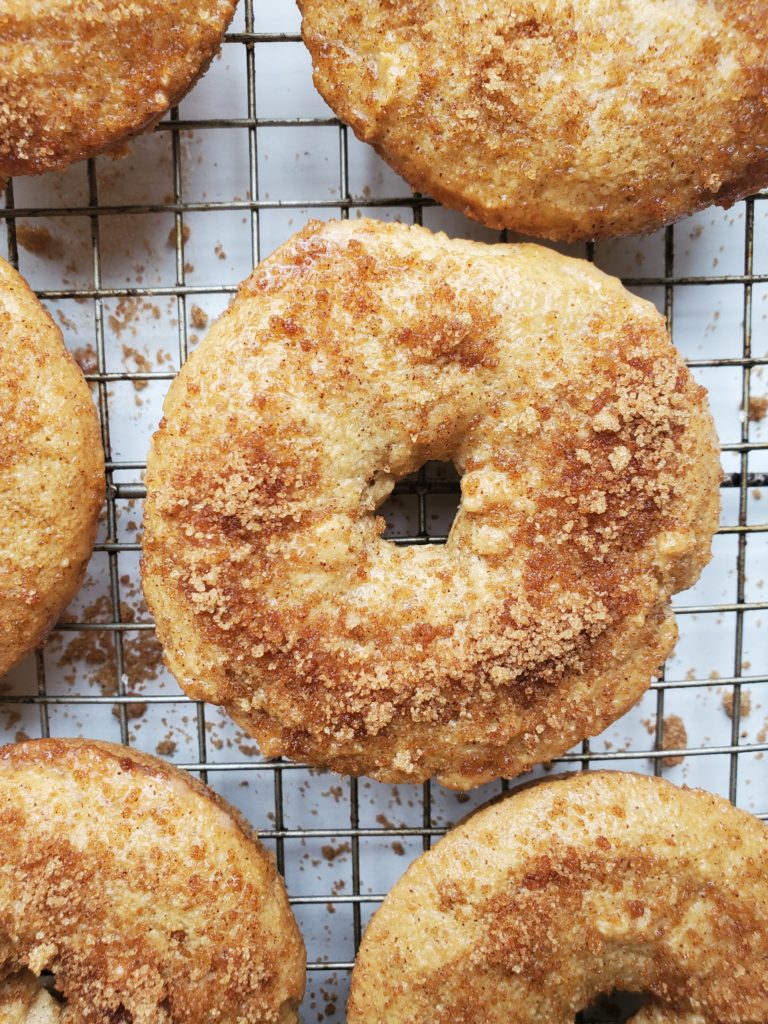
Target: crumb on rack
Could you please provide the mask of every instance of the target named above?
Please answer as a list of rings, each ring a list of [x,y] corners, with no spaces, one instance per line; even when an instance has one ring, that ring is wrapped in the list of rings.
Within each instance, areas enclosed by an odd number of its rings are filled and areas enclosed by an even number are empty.
[[[89,342],[87,345],[76,348],[72,354],[84,374],[92,374],[98,372],[98,364],[97,353]]]
[[[61,326],[68,331],[75,332],[77,329],[77,324],[67,316],[61,308],[56,308],[56,315]]]
[[[162,315],[160,307],[156,304],[147,300],[129,296],[120,299],[114,307],[114,312],[108,316],[108,323],[111,330],[119,340],[127,329],[132,337],[136,337],[138,333],[136,322],[142,318],[142,314],[151,314],[152,319],[159,320]]]
[[[110,630],[80,632],[57,654],[58,664],[63,670],[64,680],[71,686],[79,682],[85,668],[85,681],[97,685],[104,697],[117,694],[117,658],[114,634]],[[138,696],[143,685],[158,679],[163,667],[162,650],[153,630],[125,631],[122,637],[122,662],[123,676],[130,684],[129,694]],[[134,622],[146,619],[147,609],[137,585],[126,574],[120,577],[122,592],[127,599],[120,602],[120,617],[122,622]],[[85,623],[109,622],[112,618],[112,603],[108,595],[101,595],[81,611],[76,619]],[[126,705],[129,719],[140,717],[146,710],[146,704],[140,703]],[[61,641],[62,633],[54,633],[48,643],[52,653]],[[70,622],[75,621],[71,613],[66,613],[61,621]]]
[[[193,304],[191,308],[191,313],[190,318],[192,326],[198,330],[202,330],[206,328],[208,324],[208,316],[204,310],[197,304]]]
[[[127,365],[129,360],[133,362],[135,372],[148,373],[154,369],[152,362],[146,355],[137,349],[123,343],[122,350],[124,359]],[[146,380],[138,380],[134,379],[131,383],[136,391],[144,390],[149,382]]]
[[[688,741],[687,731],[681,718],[677,715],[673,714],[663,717],[663,728],[662,750],[674,750],[686,748]],[[680,765],[685,759],[681,754],[662,758],[662,766],[667,767],[674,767]]]
[[[141,718],[146,713],[148,705],[144,702],[131,702],[125,704],[126,713],[126,717],[130,720]],[[120,718],[120,705],[114,705],[112,709],[112,715],[117,718]],[[126,696],[134,697],[138,695],[134,692],[129,692]]]
[[[745,718],[749,716],[752,710],[751,701],[751,695],[747,692],[742,691],[740,700],[739,713],[741,718]],[[734,715],[734,701],[735,697],[733,692],[728,692],[723,695],[722,701],[723,707],[727,715],[733,720]]]
[[[11,706],[10,710],[3,709],[2,713],[6,720],[5,723],[5,731],[9,731],[19,723],[22,719],[21,712]],[[0,689],[0,693],[6,692],[4,688]]]
[[[351,847],[348,842],[344,842],[336,846],[329,844],[323,845],[321,849],[322,854],[326,861],[331,863],[344,854],[351,852]]]
[[[64,254],[64,245],[61,239],[57,238],[51,234],[48,228],[42,225],[18,224],[16,230],[16,241],[24,249],[34,255],[53,260],[62,258]]]
[[[768,394],[761,396],[750,396],[748,406],[748,419],[752,422],[760,422],[764,420],[768,414]]]
[[[768,717],[764,719],[763,725],[756,735],[756,741],[759,743],[764,744],[768,738]],[[755,761],[761,761],[764,757],[764,751],[759,751],[754,756]]]
[[[175,249],[177,241],[177,229],[175,224],[170,230],[167,239],[167,243],[170,248]],[[190,227],[185,223],[182,227],[181,238],[182,236],[182,244],[186,244],[189,240],[191,233]]]
[[[339,785],[331,785],[328,790],[320,792],[322,797],[331,797],[337,805],[341,800],[343,796],[343,788]]]

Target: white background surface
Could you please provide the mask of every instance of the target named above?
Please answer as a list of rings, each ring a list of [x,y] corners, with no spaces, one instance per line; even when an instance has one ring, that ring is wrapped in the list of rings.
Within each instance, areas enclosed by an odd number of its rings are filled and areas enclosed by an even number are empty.
[[[124,379],[95,375],[94,394],[107,403],[113,463],[130,463],[114,472],[113,483],[138,486],[149,438],[160,417],[160,403],[183,353],[204,331],[198,324],[222,311],[235,284],[311,216],[297,201],[326,203],[310,213],[320,218],[338,216],[347,178],[351,215],[413,220],[409,188],[367,148],[334,124],[296,125],[293,118],[333,118],[312,85],[309,57],[299,41],[259,40],[253,46],[256,111],[248,111],[246,46],[238,39],[226,42],[221,56],[178,111],[182,123],[245,118],[238,126],[190,125],[174,133],[166,126],[132,143],[127,158],[97,158],[91,184],[86,163],[57,174],[14,182],[14,206],[30,213],[17,219],[20,241],[29,228],[45,227],[51,238],[38,255],[20,245],[20,270],[45,299],[74,353],[97,345],[99,306],[103,309],[105,372]],[[101,627],[85,633],[71,627],[54,633],[43,655],[46,693],[64,699],[46,710],[12,699],[39,694],[34,657],[0,681],[0,739],[81,734],[131,744],[184,765],[237,766],[234,770],[210,770],[208,782],[239,807],[259,830],[322,830],[321,837],[289,836],[280,843],[289,895],[306,901],[294,906],[313,962],[348,962],[354,957],[354,839],[342,833],[354,824],[353,789],[358,793],[359,825],[378,834],[359,838],[359,894],[384,894],[424,846],[422,835],[398,835],[398,829],[425,825],[423,787],[393,787],[295,768],[281,772],[282,800],[272,767],[264,767],[254,745],[217,709],[189,704],[160,662],[150,631],[126,630],[122,635],[125,671],[117,684],[114,634]],[[666,679],[687,685],[649,692],[636,708],[591,743],[590,765],[653,772],[654,761],[642,753],[658,747],[657,716],[679,715],[691,749],[730,746],[733,724],[722,703],[733,687],[720,680],[740,676],[752,710],[738,725],[739,744],[765,747],[768,722],[768,526],[746,536],[745,610],[716,610],[738,602],[739,488],[722,490],[724,533],[715,538],[713,559],[696,588],[676,598],[676,605],[709,609],[679,616],[680,641],[666,668]],[[744,276],[748,203],[739,203],[731,211],[709,210],[674,227],[674,278],[718,278],[713,284],[676,284],[672,289],[673,339],[690,361],[742,357],[745,302]],[[138,590],[138,531],[142,503],[121,496],[115,502],[117,550],[105,550],[106,521],[82,592],[65,617],[94,624],[114,622],[109,573],[114,573],[120,590],[121,618],[150,623]],[[605,270],[633,280],[632,289],[665,307],[664,284],[641,283],[665,274],[665,234],[597,244],[594,259]],[[768,395],[768,200],[754,202],[754,282],[751,286],[752,396]],[[709,390],[721,442],[739,444],[744,423],[743,368],[727,366],[693,368]],[[344,968],[311,971],[302,1020],[341,1022],[349,974]],[[679,766],[659,768],[666,777],[728,795],[733,758],[729,752],[688,755]],[[737,803],[754,813],[768,814],[768,760],[760,749],[738,754]],[[433,827],[447,826],[500,790],[498,783],[461,797],[432,784],[426,807]],[[299,14],[287,0],[257,4],[253,32],[296,34]],[[453,235],[495,241],[499,236],[449,211],[426,206],[422,222]],[[768,472],[768,418],[748,425],[748,441],[759,446],[748,455],[749,472]],[[401,498],[386,506],[393,533],[409,533],[416,523],[415,499]],[[745,521],[752,526],[768,522],[768,489],[749,489]],[[450,500],[432,497],[427,506],[430,530],[444,531],[450,521]],[[117,686],[147,705],[123,704],[142,713],[122,722],[111,698]],[[183,257],[175,252],[176,209],[183,210]],[[174,134],[178,139],[180,204],[174,204]],[[722,465],[728,473],[741,470],[739,453],[725,452]],[[247,28],[242,4],[230,32]],[[376,904],[358,901],[363,925]],[[54,208],[73,211],[38,217],[33,211]],[[148,372],[146,382],[127,379],[136,370]],[[639,755],[627,760],[609,760],[617,751]],[[127,288],[151,293],[126,299]],[[584,246],[564,250],[583,256]]]

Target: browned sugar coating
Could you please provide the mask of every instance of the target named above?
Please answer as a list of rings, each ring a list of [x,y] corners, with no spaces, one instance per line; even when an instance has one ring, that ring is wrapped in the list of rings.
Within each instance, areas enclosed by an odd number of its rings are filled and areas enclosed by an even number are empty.
[[[600,731],[637,700],[676,639],[669,594],[692,584],[707,561],[718,512],[719,455],[704,392],[686,370],[655,309],[591,266],[535,246],[494,246],[451,240],[417,227],[362,221],[309,225],[257,269],[174,382],[147,463],[143,583],[168,663],[189,695],[224,705],[269,756],[281,754],[377,779],[418,781],[436,773],[446,785],[464,788],[500,775],[512,776]],[[380,538],[385,522],[375,514],[396,481],[429,460],[452,460],[463,474],[461,504],[446,545],[400,548]]]
[[[725,205],[768,184],[768,2],[762,0],[467,0],[458,4],[441,0],[298,0],[304,16],[302,33],[313,59],[315,84],[334,111],[416,188],[486,224],[555,239],[599,238],[648,231],[713,203]]]
[[[34,174],[64,167],[74,161],[92,156],[151,126],[182,97],[206,69],[218,49],[235,7],[234,0],[6,0],[0,6],[0,178],[17,174]]]
[[[78,366],[66,350],[59,329],[17,272],[0,258],[0,677],[33,648],[39,645],[80,584],[91,553],[104,492],[104,465],[98,419],[87,385]]]
[[[648,994],[648,1003],[632,1020],[632,1024],[764,1024],[768,1017],[768,829],[756,819],[707,792],[679,789],[658,778],[608,772],[577,775],[533,785],[475,814],[415,861],[390,893],[366,930],[353,974],[347,1020],[353,1024],[573,1024],[575,1014],[601,994],[617,989]]]
[[[56,988],[67,1000],[59,1020],[66,1024],[295,1024],[304,985],[304,947],[273,860],[237,813],[209,789],[158,759],[116,745],[80,740],[40,740],[0,749],[0,1004],[35,997],[25,968],[37,975],[46,968],[54,973]]]

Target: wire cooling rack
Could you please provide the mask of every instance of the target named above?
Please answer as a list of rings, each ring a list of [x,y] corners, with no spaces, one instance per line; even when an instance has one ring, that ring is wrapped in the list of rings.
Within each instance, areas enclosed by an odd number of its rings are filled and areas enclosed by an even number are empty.
[[[465,813],[507,787],[502,783],[455,795],[435,785],[393,787],[316,772],[303,765],[266,760],[218,709],[187,700],[163,666],[137,580],[144,455],[169,383],[213,316],[220,312],[250,268],[311,217],[368,216],[420,222],[456,235],[498,241],[494,234],[408,190],[407,186],[336,120],[312,88],[309,59],[300,42],[297,13],[288,0],[262,6],[243,0],[219,59],[191,95],[150,134],[135,141],[122,161],[101,158],[40,179],[18,179],[7,186],[4,211],[8,257],[22,270],[62,327],[67,343],[83,366],[99,410],[107,462],[107,503],[85,587],[43,649],[0,681],[0,739],[81,734],[141,747],[197,773],[242,810],[274,850],[308,946],[309,981],[302,1020],[342,1022],[349,974],[366,920],[407,864]],[[768,571],[768,195],[757,195],[726,211],[707,211],[651,237],[560,249],[592,260],[659,305],[695,375],[708,387],[723,446],[723,518],[712,561],[697,587],[675,600],[681,637],[676,652],[639,706],[604,734],[532,774],[596,767],[652,772],[708,788],[768,820],[768,653],[764,580]],[[444,543],[458,499],[458,481],[450,467],[431,465],[399,484],[384,509],[392,541],[402,544]]]

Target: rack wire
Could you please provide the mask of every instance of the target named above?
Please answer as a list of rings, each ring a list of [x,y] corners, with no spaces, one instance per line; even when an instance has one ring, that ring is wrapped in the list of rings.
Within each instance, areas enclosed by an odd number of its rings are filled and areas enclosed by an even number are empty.
[[[262,221],[267,211],[294,211],[297,216],[407,215],[420,224],[435,208],[431,200],[402,188],[389,195],[368,196],[353,187],[350,176],[350,146],[355,143],[345,126],[331,116],[259,117],[256,71],[268,48],[302,45],[297,31],[261,31],[252,0],[244,0],[239,27],[226,36],[225,59],[238,50],[244,57],[245,116],[184,118],[177,107],[156,129],[171,137],[171,193],[158,202],[116,202],[102,197],[96,160],[83,165],[85,201],[62,204],[18,202],[13,181],[7,187],[3,211],[9,259],[19,265],[18,223],[58,217],[87,226],[91,282],[64,287],[37,287],[43,301],[75,300],[91,310],[96,365],[88,372],[99,410],[107,462],[106,519],[96,550],[107,564],[109,615],[94,622],[81,617],[58,624],[62,635],[109,634],[114,648],[114,687],[107,693],[79,692],[88,665],[65,693],[50,687],[45,653],[39,651],[19,686],[0,688],[0,714],[35,708],[37,735],[64,734],[54,711],[63,707],[84,713],[83,730],[99,708],[116,709],[120,742],[135,743],[134,713],[140,706],[148,719],[172,705],[189,711],[195,735],[193,754],[177,762],[228,794],[226,775],[255,780],[259,798],[241,805],[275,853],[296,911],[344,911],[333,925],[329,948],[347,952],[330,956],[318,941],[309,951],[310,993],[303,1020],[342,1021],[346,987],[366,918],[408,861],[444,833],[453,815],[445,811],[446,795],[430,782],[409,794],[399,824],[388,820],[394,801],[391,787],[371,787],[365,780],[322,778],[328,792],[311,791],[319,824],[309,827],[309,812],[287,813],[288,792],[295,774],[314,787],[308,766],[247,756],[233,759],[210,745],[210,709],[168,689],[133,693],[125,675],[128,638],[154,629],[147,618],[126,617],[124,559],[136,556],[140,544],[121,533],[119,505],[143,499],[143,460],[116,456],[115,387],[121,385],[166,387],[176,369],[115,369],[106,328],[111,300],[168,300],[176,312],[162,326],[173,333],[179,365],[190,351],[190,306],[199,296],[229,298],[236,284],[190,280],[187,231],[190,215],[236,213],[246,219],[252,263],[265,256]],[[730,798],[768,821],[768,782],[765,731],[752,737],[745,729],[750,702],[768,694],[768,648],[763,633],[750,642],[751,665],[745,667],[746,634],[768,609],[768,601],[748,586],[749,574],[768,571],[768,524],[759,509],[760,488],[768,488],[768,441],[757,436],[748,414],[756,380],[768,363],[768,334],[757,317],[757,297],[768,293],[768,193],[739,204],[745,221],[741,265],[726,272],[675,273],[683,225],[666,229],[655,244],[662,248],[656,273],[623,275],[627,286],[656,296],[676,334],[676,306],[687,289],[729,287],[741,289],[742,322],[737,346],[729,336],[724,352],[706,351],[687,360],[694,371],[706,373],[711,387],[720,372],[738,375],[741,412],[736,436],[723,443],[725,519],[719,536],[730,541],[736,581],[730,601],[686,596],[675,606],[679,619],[729,620],[733,624],[728,670],[714,680],[700,672],[683,674],[677,664],[654,680],[647,705],[653,724],[644,742],[636,738],[624,749],[598,749],[590,741],[555,761],[554,770],[602,766],[667,773],[671,758],[719,760],[727,776],[720,788]],[[336,132],[339,170],[336,194],[304,194],[297,198],[269,198],[259,184],[264,128]],[[172,217],[173,281],[153,285],[137,279],[116,287],[104,278],[105,233],[116,219],[140,216]],[[247,136],[248,197],[190,198],[185,190],[183,134],[238,130]],[[440,544],[446,541],[450,505],[458,502],[458,481],[429,465],[398,485],[389,512],[396,526],[390,534],[397,544]],[[715,685],[727,690],[732,702],[730,728],[719,742],[697,742],[670,747],[663,730],[672,697],[690,701]],[[345,864],[345,889],[336,882],[306,893],[286,868],[299,844],[332,845],[329,863]],[[748,801],[740,784],[748,757],[753,787]],[[473,794],[469,807],[497,793],[503,782]],[[589,244],[581,254],[599,262],[602,246]],[[398,807],[405,800],[402,790],[393,795]],[[436,502],[442,525],[434,526]],[[758,266],[758,243],[766,249]],[[271,821],[264,810],[269,796]]]

